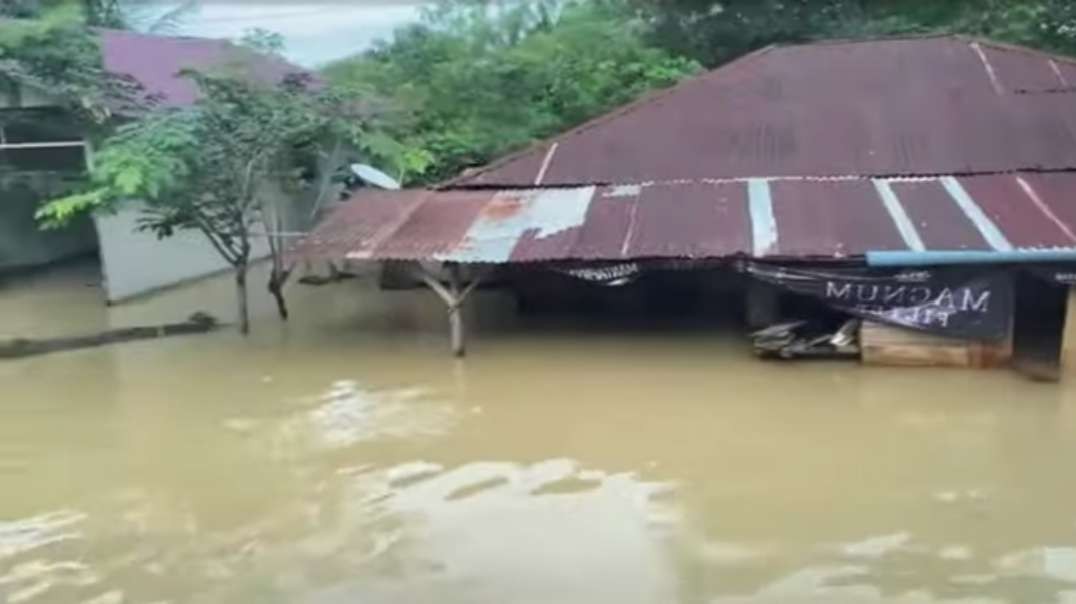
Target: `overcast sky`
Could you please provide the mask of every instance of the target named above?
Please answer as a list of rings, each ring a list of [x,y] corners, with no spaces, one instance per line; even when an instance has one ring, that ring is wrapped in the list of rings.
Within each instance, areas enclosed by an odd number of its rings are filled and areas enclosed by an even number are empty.
[[[364,1],[318,0],[311,2],[280,0],[202,0],[198,7],[183,18],[179,33],[207,37],[238,38],[248,29],[261,28],[280,33],[286,38],[286,55],[301,65],[314,66],[361,51],[369,46],[375,39],[388,37],[396,26],[417,20],[421,3],[415,1],[369,0]]]

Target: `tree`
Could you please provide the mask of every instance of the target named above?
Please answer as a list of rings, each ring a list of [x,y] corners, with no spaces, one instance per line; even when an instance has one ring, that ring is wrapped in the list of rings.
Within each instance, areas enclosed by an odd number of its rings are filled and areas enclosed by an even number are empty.
[[[185,0],[174,6],[167,7],[162,9],[151,0],[0,0],[0,17],[12,17],[28,19],[39,19],[58,9],[72,9],[78,12],[81,21],[88,26],[124,29],[136,29],[153,32],[158,32],[173,28],[182,17],[196,6],[198,0]]]
[[[359,94],[372,94],[389,99],[399,112],[385,116],[387,132],[410,148],[424,151],[434,163],[422,173],[404,172],[405,179],[415,182],[443,179],[604,112],[654,88],[666,86],[695,71],[698,65],[643,43],[643,22],[626,19],[596,3],[565,3],[548,1],[499,4],[460,2],[442,4],[427,15],[424,22],[397,30],[393,39],[364,54],[329,66],[323,73],[335,85]]]
[[[648,24],[647,37],[649,42],[676,54],[689,56],[709,66],[719,65],[745,53],[774,43],[795,43],[828,38],[863,38],[920,33],[961,33],[984,36],[1050,50],[1071,53],[1076,51],[1076,5],[1069,0],[836,0],[669,0],[658,2],[643,0],[606,0],[619,5],[621,11],[641,19]]]
[[[101,124],[107,121],[117,112],[135,112],[143,105],[144,99],[137,83],[126,77],[108,72],[103,66],[98,35],[84,27],[76,10],[70,7],[53,10],[36,20],[0,20],[0,83],[46,91],[64,103],[74,114],[90,124]]]
[[[51,201],[42,208],[38,216],[49,225],[63,224],[82,211],[109,211],[135,198],[143,201],[146,207],[139,227],[165,238],[180,230],[199,230],[233,270],[237,291],[239,329],[244,334],[249,332],[247,277],[258,237],[268,238],[272,267],[269,288],[276,299],[282,318],[288,317],[282,289],[287,277],[281,236],[286,214],[294,208],[294,199],[312,190],[313,174],[324,149],[362,141],[369,116],[367,106],[346,101],[332,90],[317,88],[307,76],[295,75],[276,85],[268,85],[234,74],[189,72],[201,91],[201,98],[189,108],[158,111],[122,126],[99,149],[87,185],[71,195]],[[323,197],[328,187],[315,188],[316,196]]]
[[[282,56],[285,49],[285,40],[282,34],[261,28],[253,28],[245,31],[244,34],[240,40],[240,44],[257,52],[267,55]]]

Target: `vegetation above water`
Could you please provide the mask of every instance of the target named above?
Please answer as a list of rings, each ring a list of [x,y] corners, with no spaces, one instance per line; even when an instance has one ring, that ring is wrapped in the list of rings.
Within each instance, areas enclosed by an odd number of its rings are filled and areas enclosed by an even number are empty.
[[[434,181],[451,177],[465,167],[479,165],[509,150],[523,146],[537,137],[548,136],[630,100],[647,90],[668,85],[700,68],[696,62],[647,43],[645,23],[599,2],[564,5],[548,2],[506,5],[494,9],[482,4],[460,2],[443,4],[427,13],[422,23],[399,29],[393,39],[356,58],[341,61],[327,67],[324,72],[332,83],[361,95],[378,95],[397,108],[389,131],[406,145],[425,150],[434,160],[426,172],[411,175],[413,181]]]

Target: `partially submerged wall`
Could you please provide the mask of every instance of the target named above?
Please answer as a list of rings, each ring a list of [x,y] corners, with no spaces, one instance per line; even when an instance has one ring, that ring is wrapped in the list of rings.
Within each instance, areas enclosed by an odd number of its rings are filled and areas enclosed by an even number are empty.
[[[230,268],[201,233],[194,231],[177,231],[171,238],[159,239],[151,232],[138,231],[141,204],[133,203],[114,214],[97,216],[94,220],[99,238],[104,290],[108,301],[113,303],[223,271]],[[266,242],[258,239],[255,243],[254,258],[262,258],[268,254]]]
[[[159,240],[153,232],[138,231],[139,222],[144,206],[136,201],[126,204],[118,213],[95,216],[94,220],[99,238],[104,290],[110,304],[224,271],[231,268],[201,232],[190,230],[177,232],[171,237]],[[309,222],[309,200],[294,197],[275,189],[266,188],[261,195],[275,198],[275,203],[284,210],[285,231],[301,231]],[[251,260],[263,259],[269,256],[268,241],[263,237],[254,237]]]

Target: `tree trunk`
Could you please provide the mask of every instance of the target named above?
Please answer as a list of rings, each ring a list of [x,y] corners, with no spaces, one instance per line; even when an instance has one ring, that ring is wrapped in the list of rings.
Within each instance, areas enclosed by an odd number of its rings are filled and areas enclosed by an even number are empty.
[[[451,263],[448,267],[449,277],[449,289],[452,300],[449,306],[450,340],[453,355],[460,359],[466,355],[465,334],[465,328],[462,313],[462,286],[459,266]]]
[[[271,271],[268,286],[269,291],[275,299],[279,315],[282,320],[287,321],[289,317],[289,313],[283,293],[283,288],[288,276],[286,273],[283,273],[274,267]]]
[[[459,306],[452,306],[449,311],[450,335],[451,350],[454,356],[458,358],[462,358],[466,355],[465,336],[465,327]]]
[[[240,333],[245,336],[250,333],[250,324],[248,303],[247,280],[247,273],[248,267],[245,262],[235,266],[235,275],[238,303],[238,312],[237,321]]]

